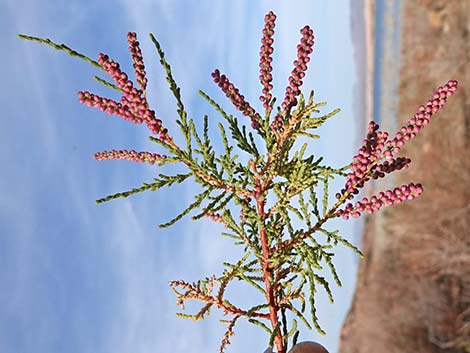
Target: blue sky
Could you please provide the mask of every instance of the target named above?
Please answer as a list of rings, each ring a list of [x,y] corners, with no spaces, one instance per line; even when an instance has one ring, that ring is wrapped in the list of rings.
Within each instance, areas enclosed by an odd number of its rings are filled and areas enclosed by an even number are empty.
[[[317,101],[327,100],[329,110],[339,107],[343,111],[318,131],[323,138],[309,145],[308,152],[323,155],[328,163],[338,167],[350,162],[356,148],[356,122],[363,120],[353,115],[355,71],[349,13],[349,1],[213,1],[135,0],[108,1],[4,0],[0,3],[0,32],[3,53],[0,71],[3,83],[0,101],[2,108],[2,127],[0,135],[4,151],[0,156],[0,163],[4,166],[0,180],[0,277],[0,351],[8,353],[78,353],[217,352],[224,328],[213,314],[201,323],[176,318],[175,298],[167,284],[172,279],[196,280],[222,271],[222,261],[238,258],[240,249],[221,236],[222,227],[208,220],[192,221],[189,216],[170,228],[158,230],[156,225],[167,221],[187,206],[200,187],[192,181],[153,193],[149,192],[99,205],[94,200],[113,193],[130,189],[152,179],[157,172],[176,173],[186,169],[167,166],[162,168],[123,161],[93,161],[93,152],[114,149],[131,149],[161,152],[156,145],[148,141],[146,129],[78,103],[77,91],[87,90],[112,98],[114,93],[94,82],[93,75],[101,73],[86,63],[45,46],[16,39],[18,33],[52,38],[96,59],[98,52],[107,53],[131,73],[131,64],[125,33],[136,30],[141,43],[149,79],[149,101],[177,140],[182,141],[175,121],[176,109],[148,35],[151,31],[159,40],[171,65],[190,116],[200,123],[204,114],[209,114],[211,127],[221,120],[197,92],[199,88],[207,92],[232,113],[236,113],[209,75],[216,67],[226,74],[249,100],[259,109],[258,54],[264,15],[271,9],[277,14],[274,62],[274,94],[281,98],[295,57],[300,28],[308,24],[315,30],[315,46],[304,85],[305,90],[315,89]],[[357,258],[349,249],[337,247],[336,266],[344,287],[338,288],[332,283],[335,304],[330,305],[324,292],[318,291],[317,312],[327,336],[322,338],[314,331],[302,330],[300,340],[318,340],[333,353],[337,351],[339,331],[350,304],[355,282]],[[267,345],[267,335],[260,329],[241,321],[228,352],[263,352]],[[357,221],[330,223],[329,229],[340,229],[342,234],[357,245]],[[249,301],[237,286],[232,296],[237,304]],[[213,134],[215,146],[222,146]],[[336,183],[339,190],[342,180]]]

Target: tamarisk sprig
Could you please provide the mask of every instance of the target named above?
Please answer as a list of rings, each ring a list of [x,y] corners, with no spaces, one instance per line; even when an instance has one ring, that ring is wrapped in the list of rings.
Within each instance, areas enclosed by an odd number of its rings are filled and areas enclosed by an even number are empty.
[[[120,69],[120,65],[112,60],[106,55],[100,53],[98,62],[102,67],[113,79],[119,88],[124,92],[119,103],[109,99],[103,98],[91,93],[85,92],[79,92],[78,95],[81,103],[84,103],[91,107],[96,107],[103,111],[120,116],[125,119],[137,124],[145,122],[150,131],[154,134],[159,134],[159,138],[167,142],[173,140],[167,135],[168,130],[162,127],[162,121],[156,118],[154,110],[150,109],[146,98],[142,90],[134,88],[132,82],[124,72]],[[138,46],[138,42],[134,42],[130,49],[131,51],[135,51]],[[140,65],[139,59],[133,55],[134,65]],[[139,83],[143,85],[144,81]]]
[[[415,137],[430,121],[431,117],[441,109],[447,102],[447,98],[453,95],[459,85],[456,80],[450,80],[445,85],[438,87],[432,98],[427,101],[426,105],[419,106],[417,112],[395,135],[393,139],[387,141],[389,134],[385,132],[380,132],[377,123],[369,122],[369,131],[358,153],[353,159],[351,167],[352,171],[348,174],[345,188],[335,196],[339,199],[346,197],[351,201],[359,191],[370,178],[376,179],[384,177],[387,173],[408,168],[412,159],[404,157],[393,157],[400,152],[405,143]],[[361,201],[357,201],[355,205],[348,203],[345,208],[337,211],[337,215],[347,219],[351,216],[357,218],[365,211],[370,214],[384,206],[389,206],[407,200],[411,200],[423,193],[423,188],[421,184],[410,183],[378,194],[369,199],[365,197]]]
[[[333,262],[333,247],[340,243],[363,257],[361,251],[335,230],[326,229],[326,221],[341,216],[346,219],[360,216],[362,212],[373,213],[381,208],[416,198],[423,190],[422,185],[411,183],[341,207],[355,196],[366,182],[409,167],[411,160],[405,157],[396,157],[404,143],[415,137],[457,89],[457,81],[453,80],[439,88],[426,105],[420,106],[414,117],[390,140],[388,132],[379,131],[378,125],[371,122],[362,146],[350,165],[337,168],[322,164],[323,157],[306,155],[307,143],[296,151],[291,151],[298,136],[320,138],[310,130],[320,127],[340,110],[317,116],[325,102],[315,102],[312,91],[307,99],[300,91],[314,45],[313,31],[307,25],[301,30],[302,38],[297,48],[297,57],[282,104],[270,123],[270,114],[276,100],[271,94],[273,38],[276,15],[270,11],[266,16],[260,55],[260,81],[263,87],[261,101],[265,110],[264,118],[251,106],[228,79],[217,70],[212,73],[214,80],[236,108],[251,119],[251,126],[264,142],[263,150],[257,146],[252,132],[239,126],[237,117],[227,114],[221,106],[204,92],[199,92],[225,120],[233,140],[241,152],[249,155],[248,163],[241,164],[228,141],[225,124],[218,124],[224,147],[224,153],[217,153],[210,142],[208,116],[204,116],[202,134],[198,132],[195,121],[187,116],[178,87],[160,44],[151,33],[150,38],[155,46],[170,89],[176,100],[178,117],[176,121],[186,142],[186,148],[177,145],[146,100],[146,73],[136,33],[128,33],[128,44],[134,66],[138,90],[116,62],[101,53],[97,62],[65,46],[46,39],[22,35],[18,37],[45,44],[86,61],[110,75],[114,84],[94,76],[97,81],[120,92],[122,98],[117,101],[83,91],[79,92],[80,102],[138,124],[145,123],[154,136],[148,138],[165,149],[167,154],[118,150],[99,152],[94,155],[95,159],[123,159],[162,165],[181,161],[188,169],[188,173],[172,175],[160,174],[150,183],[97,200],[99,203],[149,190],[153,191],[182,182],[192,176],[204,189],[181,213],[158,227],[168,227],[199,207],[200,212],[192,216],[193,220],[205,217],[224,225],[227,231],[222,234],[233,239],[236,245],[242,245],[244,255],[234,264],[224,262],[225,269],[220,277],[212,276],[198,282],[172,281],[170,285],[182,310],[186,301],[196,300],[202,303],[202,308],[195,314],[178,313],[182,317],[198,320],[205,318],[214,306],[231,319],[220,321],[228,325],[218,351],[222,353],[233,335],[236,322],[242,317],[268,332],[270,346],[275,345],[278,353],[286,353],[290,339],[294,345],[299,335],[297,320],[325,335],[316,313],[315,294],[319,285],[327,293],[330,303],[334,302],[329,282],[317,273],[326,263],[337,286],[342,285]],[[243,281],[263,299],[262,303],[249,308],[240,308],[227,298],[226,291],[234,279]],[[337,201],[330,206],[330,181],[336,177],[346,177],[345,187],[336,194]],[[239,215],[235,218],[229,206],[239,206]],[[270,193],[276,197],[271,205],[266,202]],[[296,230],[292,223],[298,221],[305,226]],[[287,319],[287,310],[296,317],[290,323]],[[318,189],[323,193],[322,199],[317,198]]]
[[[192,300],[197,300],[206,304],[196,314],[192,315],[181,313],[177,313],[178,316],[195,320],[201,320],[207,315],[209,315],[211,307],[215,306],[223,311],[224,316],[232,315],[232,320],[220,320],[220,322],[229,324],[218,352],[223,353],[226,345],[230,344],[230,337],[234,335],[234,327],[236,322],[240,317],[267,319],[270,315],[259,311],[265,309],[268,305],[262,305],[254,307],[248,310],[243,310],[224,298],[225,290],[230,282],[242,275],[242,267],[249,269],[257,261],[244,264],[251,254],[248,252],[243,258],[234,265],[228,263],[224,263],[229,269],[225,271],[223,276],[219,278],[213,276],[202,281],[189,283],[181,280],[177,281],[172,281],[169,283],[177,298],[177,303],[184,311],[184,302]],[[212,293],[217,289],[217,293]]]
[[[278,243],[273,254],[280,254],[300,244],[307,239],[311,239],[314,233],[321,230],[323,225],[328,219],[340,216],[348,220],[350,215],[357,219],[364,210],[370,214],[378,210],[382,207],[400,203],[406,200],[411,200],[420,195],[423,191],[422,185],[412,183],[398,187],[368,198],[364,198],[354,205],[350,203],[346,205],[344,209],[339,209],[347,199],[352,200],[355,194],[359,193],[358,189],[364,186],[366,182],[375,177],[384,177],[385,173],[407,168],[411,160],[405,157],[393,157],[393,155],[400,152],[400,146],[388,140],[389,133],[378,131],[379,127],[375,122],[370,122],[367,136],[362,146],[349,167],[352,171],[347,174],[346,186],[335,196],[338,200],[326,213],[323,217],[319,217],[316,224],[304,231],[299,231],[296,236]],[[427,119],[445,105],[447,98],[453,95],[459,83],[455,80],[450,80],[444,86],[440,86],[437,91],[425,106],[420,106],[414,117],[409,120],[408,124],[400,129],[395,136],[394,140],[407,141],[404,137],[404,131],[408,132],[408,140],[415,137],[417,132],[421,131],[426,117],[419,114],[425,111],[429,114]],[[329,237],[344,244],[362,256],[351,244],[345,243],[345,239],[338,238],[336,234],[330,233]],[[412,135],[411,129],[416,132]],[[388,159],[381,163],[384,159]]]

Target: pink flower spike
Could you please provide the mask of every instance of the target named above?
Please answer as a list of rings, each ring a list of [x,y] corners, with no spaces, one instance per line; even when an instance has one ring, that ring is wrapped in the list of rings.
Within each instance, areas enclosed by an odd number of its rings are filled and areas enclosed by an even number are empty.
[[[310,60],[309,55],[313,52],[314,38],[313,30],[309,26],[305,26],[300,32],[302,36],[300,43],[297,47],[297,58],[294,62],[294,68],[288,80],[290,85],[286,87],[285,97],[281,105],[284,111],[284,116],[277,114],[271,124],[271,130],[277,130],[281,129],[284,123],[284,119],[290,112],[291,108],[297,104],[297,96],[300,95],[300,88],[303,82],[300,78],[305,76],[305,72],[307,69],[307,64]]]
[[[86,104],[89,107],[94,107],[99,109],[102,111],[106,111],[111,114],[115,114],[118,115],[119,108],[119,104],[111,99],[103,98],[99,96],[92,93],[86,92],[88,91],[83,92],[79,91],[78,95],[80,103]]]
[[[152,165],[156,162],[158,162],[167,158],[165,155],[160,155],[155,153],[145,152],[137,152],[134,150],[130,151],[124,150],[114,150],[108,151],[98,152],[94,154],[94,160],[104,160],[115,159],[119,160],[122,159],[131,161],[136,162],[146,162]]]
[[[422,185],[411,183],[397,187],[392,190],[387,190],[385,193],[381,192],[376,196],[371,196],[370,201],[366,198],[363,198],[361,202],[357,202],[354,206],[350,203],[347,204],[344,209],[336,211],[337,215],[342,217],[347,220],[351,216],[356,219],[364,210],[369,214],[379,210],[383,206],[390,206],[394,204],[399,204],[407,200],[411,200],[420,195],[423,191]]]
[[[140,48],[140,44],[137,40],[136,32],[128,32],[128,38],[129,50],[131,53],[137,81],[143,92],[145,92],[147,83],[145,67],[143,60],[142,53]]]
[[[164,129],[160,120],[156,118],[155,111],[150,109],[144,92],[146,84],[145,72],[142,59],[142,54],[135,33],[128,33],[129,49],[131,51],[138,82],[142,89],[134,88],[132,82],[126,73],[120,70],[120,65],[109,58],[109,56],[102,53],[98,54],[98,62],[103,69],[112,77],[114,81],[123,93],[119,102],[97,96],[88,92],[79,92],[79,101],[86,104],[90,107],[95,107],[110,114],[114,114],[123,118],[136,124],[145,123],[150,131],[155,135],[159,135],[160,140],[169,142],[173,140],[168,136],[166,128]]]
[[[442,108],[446,103],[448,97],[452,96],[453,92],[457,89],[458,83],[456,80],[450,80],[443,86],[439,86],[437,90],[433,95],[432,98],[427,101],[426,106],[420,105],[416,114],[408,121],[406,125],[402,127],[400,131],[396,133],[395,137],[391,142],[391,146],[403,146],[407,140],[408,141],[415,137],[417,132],[421,131],[430,122],[430,118]],[[396,153],[400,153],[400,148],[392,150]]]
[[[259,128],[261,121],[261,116],[257,113],[255,111],[248,102],[245,101],[244,96],[240,94],[238,89],[231,83],[225,75],[221,75],[219,70],[217,68],[211,75],[216,83],[226,95],[238,110],[240,110],[245,116],[249,116],[251,119],[251,125],[254,129]]]
[[[270,93],[272,87],[271,83],[272,79],[271,71],[272,73],[272,65],[271,67],[273,49],[272,45],[274,41],[272,37],[274,33],[274,31],[276,16],[271,10],[265,17],[265,26],[263,30],[263,34],[262,43],[260,50],[260,61],[259,65],[260,69],[260,81],[263,87],[264,96],[259,96],[264,108],[270,111],[271,109],[269,102],[272,97]]]

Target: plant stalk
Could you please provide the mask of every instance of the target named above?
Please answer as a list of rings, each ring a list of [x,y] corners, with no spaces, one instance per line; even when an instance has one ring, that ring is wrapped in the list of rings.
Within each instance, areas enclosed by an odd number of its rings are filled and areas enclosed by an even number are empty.
[[[256,177],[255,198],[257,206],[257,211],[261,218],[260,229],[260,240],[262,248],[262,253],[263,257],[262,262],[263,275],[266,291],[266,299],[269,306],[269,316],[273,330],[278,326],[279,321],[278,314],[279,306],[277,302],[277,294],[275,289],[277,285],[276,280],[273,274],[273,270],[269,261],[272,251],[273,250],[269,247],[266,229],[264,222],[266,215],[264,210],[265,202],[263,194],[264,194],[264,185],[261,181],[261,179]],[[286,353],[282,336],[282,331],[278,329],[274,339],[274,341],[278,353]],[[252,166],[256,175],[257,173],[255,164],[253,162]]]

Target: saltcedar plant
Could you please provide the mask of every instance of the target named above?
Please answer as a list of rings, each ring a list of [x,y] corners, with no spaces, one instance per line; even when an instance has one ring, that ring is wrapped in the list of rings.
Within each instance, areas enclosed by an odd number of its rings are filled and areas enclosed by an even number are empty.
[[[271,95],[273,39],[276,16],[271,11],[266,15],[260,54],[260,82],[263,88],[260,98],[265,113],[258,113],[228,78],[217,69],[212,72],[213,80],[238,110],[251,121],[252,132],[248,129],[203,91],[198,91],[225,120],[228,125],[218,124],[224,147],[224,153],[217,155],[208,137],[208,117],[204,116],[203,137],[198,133],[193,118],[189,120],[180,95],[180,89],[173,78],[171,69],[156,38],[150,34],[166,73],[166,78],[177,103],[178,123],[187,145],[178,146],[146,100],[147,77],[139,44],[135,32],[127,35],[136,78],[136,85],[114,60],[101,52],[96,61],[67,47],[45,39],[23,35],[18,37],[46,44],[80,58],[105,72],[114,83],[95,76],[97,81],[121,93],[119,102],[85,91],[77,93],[80,102],[138,124],[144,123],[152,134],[149,138],[166,151],[167,155],[150,152],[115,150],[95,153],[95,160],[122,159],[159,165],[178,162],[187,165],[188,173],[172,175],[158,174],[154,181],[128,191],[114,194],[98,200],[99,203],[149,190],[153,191],[193,177],[204,189],[186,209],[167,223],[159,224],[160,228],[168,227],[192,211],[200,208],[193,220],[207,217],[224,225],[229,231],[222,234],[233,238],[244,250],[238,263],[224,263],[225,269],[220,276],[211,276],[195,282],[171,281],[170,285],[182,310],[186,301],[195,300],[202,302],[202,308],[195,314],[177,313],[182,317],[198,320],[205,318],[213,307],[221,310],[226,317],[227,328],[221,343],[220,352],[229,344],[236,322],[242,318],[265,329],[269,335],[269,346],[275,345],[278,353],[286,353],[290,341],[295,344],[298,338],[297,319],[324,335],[316,314],[314,294],[318,285],[322,286],[333,304],[333,300],[328,281],[318,274],[323,260],[329,268],[337,285],[342,286],[332,260],[334,254],[331,249],[340,242],[362,257],[362,252],[334,230],[326,229],[326,221],[338,217],[359,217],[363,211],[372,213],[382,207],[413,199],[422,193],[423,186],[411,183],[353,203],[345,203],[354,198],[367,181],[384,177],[388,173],[408,168],[410,158],[396,156],[405,143],[416,136],[457,89],[457,81],[452,80],[443,85],[392,138],[371,121],[367,135],[352,163],[340,168],[335,168],[322,164],[322,157],[305,156],[306,143],[298,150],[290,153],[298,136],[320,138],[312,132],[337,113],[339,108],[321,116],[319,108],[327,103],[314,101],[313,92],[306,98],[300,91],[314,45],[313,30],[308,26],[303,27],[294,65],[281,106],[275,106],[276,99]],[[260,292],[265,301],[250,308],[242,308],[227,297],[228,285],[235,279],[243,281]],[[329,181],[336,176],[346,177],[345,187],[336,194],[337,202],[329,204]],[[237,161],[239,155],[231,155],[234,147],[228,143],[226,126],[240,151],[251,156],[246,166]],[[266,153],[262,154],[254,141],[254,133],[259,135]],[[295,218],[304,222],[305,228],[294,229],[292,222]],[[233,203],[239,207],[239,218],[235,217],[229,207]],[[274,194],[276,199],[270,207],[266,201],[269,194]],[[323,193],[322,201],[316,197],[319,187]],[[294,318],[288,323],[286,312],[291,312]],[[309,318],[305,313],[308,306],[310,310]],[[196,159],[195,155],[202,157],[203,161]]]

